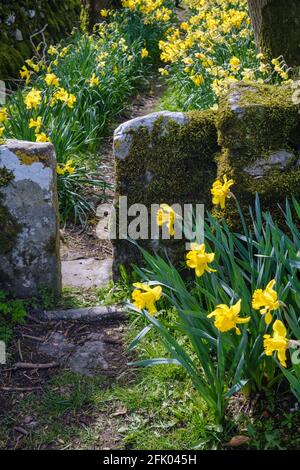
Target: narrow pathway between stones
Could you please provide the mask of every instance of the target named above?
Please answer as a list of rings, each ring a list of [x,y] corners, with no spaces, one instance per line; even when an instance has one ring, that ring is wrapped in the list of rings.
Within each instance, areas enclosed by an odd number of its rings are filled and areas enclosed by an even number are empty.
[[[62,247],[63,281],[64,287],[78,288],[77,295],[91,307],[87,308],[60,310],[59,306],[54,312],[35,311],[39,307],[33,305],[25,325],[18,326],[15,330],[13,342],[8,352],[8,363],[1,368],[0,381],[0,448],[16,449],[21,448],[31,449],[35,448],[44,449],[87,448],[107,449],[124,448],[118,430],[125,418],[126,410],[115,409],[113,404],[109,405],[109,411],[100,409],[96,402],[94,406],[84,404],[91,393],[91,386],[97,396],[97,390],[105,389],[113,383],[121,384],[133,382],[135,375],[135,370],[128,366],[129,357],[123,339],[126,328],[126,318],[120,306],[104,307],[97,307],[97,300],[93,296],[93,288],[105,287],[111,278],[112,250],[109,240],[103,240],[106,229],[103,221],[112,204],[114,191],[111,191],[105,204],[98,207],[96,218],[83,233],[78,227],[67,227],[62,234]],[[143,96],[137,96],[118,124],[153,111],[164,90],[157,79],[153,78],[150,92]],[[56,435],[47,434],[47,428],[55,425],[62,432],[71,426],[75,429],[90,429],[93,436],[91,442],[81,442],[77,431],[74,438],[66,438],[72,442],[62,442]],[[114,166],[111,135],[105,142],[102,161],[105,165],[107,180],[114,185]],[[76,392],[69,392],[73,385]],[[49,420],[55,422],[48,426]],[[94,382],[83,382],[90,379]]]
[[[81,228],[70,226],[63,232],[61,248],[62,263],[63,285],[66,286],[86,288],[99,287],[106,286],[111,277],[112,265],[112,248],[108,236],[107,216],[109,215],[113,203],[114,191],[108,191],[107,198],[107,202],[98,206],[95,219],[91,220],[89,225],[86,230],[82,232]],[[150,90],[144,96],[140,95],[134,98],[132,102],[115,127],[130,119],[151,113],[155,110],[155,106],[164,92],[164,87],[159,83],[159,79],[155,76],[151,80]],[[112,148],[113,144],[113,130],[105,141],[102,150],[102,157],[101,161],[104,166],[105,172],[104,177],[106,181],[114,186],[115,182],[114,161]]]

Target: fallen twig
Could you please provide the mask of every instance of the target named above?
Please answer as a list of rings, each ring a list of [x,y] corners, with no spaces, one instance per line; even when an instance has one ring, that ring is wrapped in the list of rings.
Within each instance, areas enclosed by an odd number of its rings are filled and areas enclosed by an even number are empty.
[[[1,390],[6,391],[21,391],[19,392],[31,391],[39,389],[43,389],[42,388],[41,386],[33,387],[8,387],[2,386],[4,387],[0,387]]]
[[[28,431],[27,431],[23,428],[19,426],[15,426],[17,427],[14,427],[14,430],[26,436],[28,435]]]
[[[47,363],[42,364],[38,363],[37,364],[31,363],[18,362],[13,365],[13,369],[45,369],[50,368],[59,367],[59,363],[55,362]]]
[[[44,338],[36,337],[31,335],[23,334],[21,335],[25,338],[26,338],[38,341],[44,342]]]
[[[23,357],[21,347],[21,343],[19,338],[17,342],[19,356],[21,361],[23,361]]]

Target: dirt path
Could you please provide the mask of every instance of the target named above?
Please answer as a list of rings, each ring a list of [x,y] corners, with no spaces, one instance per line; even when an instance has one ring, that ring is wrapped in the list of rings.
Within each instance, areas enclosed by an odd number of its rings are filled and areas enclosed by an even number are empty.
[[[91,217],[85,231],[81,227],[70,225],[63,231],[61,249],[63,276],[63,284],[75,287],[101,287],[107,283],[111,275],[112,259],[112,249],[110,241],[104,239],[106,235],[101,226],[101,214],[103,216],[103,211],[98,205],[98,210],[95,216]],[[164,92],[164,88],[159,81],[159,79],[156,75],[149,80],[149,88],[145,94],[138,94],[131,102],[126,110],[112,129],[109,136],[103,142],[101,153],[101,171],[104,179],[114,188],[115,182],[115,175],[113,151],[113,130],[119,125],[127,120],[153,112],[157,103]],[[114,196],[114,189],[107,191],[107,199],[106,203],[109,212]]]

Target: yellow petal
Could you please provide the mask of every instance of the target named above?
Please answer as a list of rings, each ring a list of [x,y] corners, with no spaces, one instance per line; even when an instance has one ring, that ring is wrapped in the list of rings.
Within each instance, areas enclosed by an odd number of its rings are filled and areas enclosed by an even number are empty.
[[[268,311],[265,316],[265,321],[268,326],[272,321],[272,317],[273,318],[271,313]]]
[[[279,336],[286,337],[287,331],[282,321],[278,320],[276,320],[273,325],[273,329],[275,333],[277,333]]]
[[[232,305],[232,307],[231,308],[234,314],[237,315],[240,313],[241,307],[241,298],[236,304]]]

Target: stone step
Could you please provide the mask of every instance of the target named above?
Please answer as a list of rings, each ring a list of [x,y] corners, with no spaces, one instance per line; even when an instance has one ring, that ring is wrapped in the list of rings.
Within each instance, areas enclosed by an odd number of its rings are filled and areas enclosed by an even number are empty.
[[[94,258],[87,258],[85,259],[67,260],[62,262],[62,280],[63,286],[89,288],[106,286],[112,277],[112,258],[108,258],[103,260],[98,260]]]
[[[113,306],[104,306],[83,308],[62,310],[46,311],[40,312],[37,316],[40,320],[49,321],[80,321],[89,323],[90,322],[113,322],[127,319],[126,311],[123,307],[119,305]]]

